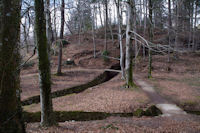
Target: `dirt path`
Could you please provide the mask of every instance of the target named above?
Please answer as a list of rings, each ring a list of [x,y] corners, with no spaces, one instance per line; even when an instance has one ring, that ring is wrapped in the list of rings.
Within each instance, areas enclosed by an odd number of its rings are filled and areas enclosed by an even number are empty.
[[[153,86],[146,82],[140,79],[141,78],[137,75],[136,75],[134,80],[136,81],[136,85],[137,83],[141,88],[147,95],[153,103],[154,104],[162,111],[164,116],[169,116],[173,115],[186,114],[186,112],[184,111],[176,105],[168,101],[164,98],[159,95],[155,90],[153,87]]]

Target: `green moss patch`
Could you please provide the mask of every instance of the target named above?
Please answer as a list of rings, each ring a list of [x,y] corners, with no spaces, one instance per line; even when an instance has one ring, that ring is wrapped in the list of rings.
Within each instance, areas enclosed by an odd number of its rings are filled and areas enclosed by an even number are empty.
[[[133,111],[133,115],[138,117],[147,116],[157,116],[162,114],[161,110],[159,109],[154,105],[151,106],[144,111],[143,109],[137,109],[134,113]]]
[[[133,115],[139,117],[143,116],[145,113],[146,112],[142,110],[144,109],[137,109],[134,113],[133,111]]]
[[[150,106],[150,107],[146,109],[145,114],[147,116],[157,116],[162,114],[161,110],[159,109],[154,105]]]

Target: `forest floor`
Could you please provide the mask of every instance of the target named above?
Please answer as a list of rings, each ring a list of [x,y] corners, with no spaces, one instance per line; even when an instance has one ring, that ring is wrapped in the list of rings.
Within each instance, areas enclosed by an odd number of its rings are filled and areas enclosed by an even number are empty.
[[[161,56],[157,55],[153,56],[153,68],[152,79],[147,79],[147,59],[139,58],[137,59],[137,63],[134,72],[139,79],[151,85],[158,95],[170,102],[176,104],[184,110],[196,111],[200,111],[200,54],[184,54],[179,56],[179,60],[172,59],[169,64],[167,61],[167,56]],[[71,133],[82,133],[86,132],[95,133],[106,133],[104,132],[113,133],[113,132],[120,133],[129,133],[134,132],[138,133],[145,132],[181,132],[196,133],[200,131],[200,116],[189,114],[188,115],[179,114],[175,115],[167,116],[147,117],[145,116],[139,118],[135,117],[109,117],[103,120],[83,121],[68,121],[59,123],[59,126],[48,128],[40,128],[38,123],[27,123],[27,133],[57,133],[62,132]],[[89,88],[81,93],[68,95],[56,98],[53,99],[53,108],[57,111],[73,111],[96,112],[123,113],[131,113],[139,108],[144,109],[153,104],[152,100],[145,91],[139,88],[127,89],[124,86],[125,82],[121,79],[121,75],[119,74],[112,79],[99,85]],[[88,82],[104,72],[105,69],[119,62],[111,59],[109,61],[105,61],[102,57],[93,58],[93,48],[92,43],[84,42],[86,43],[80,45],[72,43],[64,48],[63,57],[63,63],[69,58],[74,60],[76,65],[74,66],[63,65],[63,76],[56,76],[57,56],[52,56],[52,91],[60,90],[74,86],[80,85]],[[37,64],[37,58],[36,56],[31,60],[36,64],[21,71],[22,101],[28,98],[40,94],[39,86]],[[32,112],[40,111],[40,104],[32,104],[23,107],[25,111]],[[115,46],[109,43],[109,47],[110,55],[114,57],[119,57],[119,49]],[[102,52],[103,46],[101,43],[102,40],[97,41],[97,52],[98,54]]]
[[[137,67],[136,72],[143,80],[149,83],[153,84],[153,86],[159,94],[167,99],[167,100],[177,104],[177,105],[181,107],[185,110],[199,111],[200,109],[200,58],[200,54],[198,53],[185,53],[181,55],[179,55],[179,59],[173,59],[173,57],[169,63],[167,61],[167,56],[163,56],[157,55],[153,57],[153,74],[152,72],[153,78],[151,79],[147,79],[147,69],[146,67],[147,63],[147,59],[143,60],[139,63]]]

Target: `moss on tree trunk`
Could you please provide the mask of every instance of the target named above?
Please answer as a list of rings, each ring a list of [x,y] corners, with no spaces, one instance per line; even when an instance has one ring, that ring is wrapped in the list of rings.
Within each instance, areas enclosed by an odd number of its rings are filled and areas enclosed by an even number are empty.
[[[44,126],[51,126],[56,123],[53,117],[53,112],[51,94],[51,80],[50,63],[48,55],[48,47],[46,33],[46,27],[44,15],[44,1],[42,0],[35,0],[35,11],[36,15],[35,22],[36,40],[38,53],[39,65],[38,63],[39,71],[40,90],[41,112],[41,125]]]
[[[135,15],[134,11],[133,10],[133,9],[135,5],[135,3],[133,1],[129,0],[127,3],[127,20],[126,37],[126,69],[125,67],[126,73],[126,83],[128,88],[130,87],[134,87],[136,86],[133,81],[133,54],[132,54],[133,52],[131,34],[131,32],[129,31],[133,30],[133,15]]]
[[[20,0],[1,0],[0,3],[0,27],[1,25],[0,32],[0,86],[0,132],[3,133],[24,133],[25,129],[24,124],[22,120],[22,112],[20,102],[20,90],[19,71],[17,71],[17,67],[19,66],[20,58],[19,51],[19,47],[20,25],[20,14],[21,4]]]

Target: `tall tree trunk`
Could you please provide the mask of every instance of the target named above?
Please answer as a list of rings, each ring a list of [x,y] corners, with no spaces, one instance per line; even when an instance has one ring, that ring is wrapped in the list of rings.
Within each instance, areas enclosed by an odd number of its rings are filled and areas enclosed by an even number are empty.
[[[93,8],[92,19],[92,30],[93,42],[93,46],[94,50],[93,48],[94,56],[95,59],[96,57],[96,48],[95,35],[95,12],[96,14],[95,10],[96,8],[94,4]]]
[[[98,4],[99,14],[101,25],[101,27],[103,27],[103,23],[101,10],[101,4],[100,3]]]
[[[56,21],[57,21],[56,18],[56,0],[54,0],[54,28],[55,32],[54,30],[55,34],[54,33],[55,37],[55,40],[57,40],[57,34]]]
[[[62,66],[62,50],[63,44],[62,43],[63,41],[62,40],[64,37],[64,23],[65,19],[64,16],[65,10],[64,12],[65,7],[65,3],[64,0],[62,0],[61,13],[61,22],[60,37],[61,41],[59,45],[59,51],[58,64],[57,75],[62,75],[62,70],[61,72]]]
[[[112,38],[112,43],[114,46],[114,37],[112,27],[112,20],[110,19],[108,25],[110,30],[111,40]],[[109,15],[112,16],[111,11],[109,11]]]
[[[108,4],[107,0],[104,0],[105,8],[105,40],[104,51],[107,51],[107,35],[108,21]]]
[[[25,133],[25,128],[22,117],[22,111],[20,101],[20,82],[19,77],[20,73],[17,69],[17,68],[20,64],[19,44],[20,38],[20,19],[21,1],[19,0],[1,0],[0,3],[0,58],[0,84],[1,82],[0,89],[0,132],[3,133]]]
[[[197,19],[197,14],[198,10],[197,12],[198,6],[198,0],[197,0],[195,6],[195,16],[194,20],[195,18],[194,22],[193,33],[193,42],[192,40],[193,44],[192,47],[194,48],[192,48],[194,52],[196,49],[196,42],[195,44],[196,40],[195,39],[196,35],[196,31]]]
[[[52,27],[51,19],[50,6],[50,0],[46,0],[45,4],[45,8],[46,20],[46,32],[48,44],[48,51],[50,54],[51,46],[51,45],[54,40],[53,32]]]
[[[36,40],[38,53],[39,65],[38,63],[39,71],[40,90],[40,95],[41,113],[41,125],[44,126],[51,126],[56,123],[53,117],[52,99],[51,96],[51,77],[50,64],[48,52],[48,47],[46,33],[46,28],[44,13],[44,1],[42,0],[35,0],[35,16],[36,14],[35,21]]]
[[[153,40],[153,24],[152,17],[153,9],[152,0],[149,0],[149,39],[151,43]],[[150,48],[149,49],[149,59],[148,74],[148,78],[151,78],[152,76],[152,52]]]
[[[139,3],[140,4],[139,9],[140,10],[139,14],[140,14],[139,19],[140,29],[142,25],[142,17],[144,8],[142,11],[142,0],[140,0]]]
[[[193,22],[194,18],[193,20],[194,8],[194,2],[189,2],[189,22],[190,20],[189,25],[189,36],[188,49],[189,51],[191,49],[191,45],[192,37],[193,33],[192,35],[193,29],[192,31],[194,20]]]
[[[25,21],[23,25],[22,23],[23,26],[24,34],[23,33],[24,37],[24,41],[26,48],[26,53],[29,53],[29,46],[27,38],[29,37],[27,37],[28,35],[27,30],[26,32],[27,19],[25,17]]]
[[[183,28],[183,22],[182,18],[183,14],[182,16],[183,11],[182,13],[183,4],[183,0],[178,0],[180,1],[176,1],[176,16],[177,14],[176,19],[176,31],[175,46],[177,50],[178,48],[183,46],[182,40],[180,36],[181,35],[181,31]]]
[[[135,40],[134,45],[135,46],[134,51],[135,53],[134,66],[135,71],[137,68],[137,64],[136,63],[138,50],[138,46],[137,41],[138,43],[137,38],[137,37],[138,36],[134,35]],[[134,6],[133,12],[134,10],[134,14],[133,18],[135,21],[134,20],[134,24],[133,28],[136,33],[137,31],[137,18],[136,13],[136,9]],[[134,2],[135,4],[135,0],[133,0]]]
[[[168,21],[168,26],[169,24],[168,29],[168,35],[169,39],[168,40],[168,45],[171,46],[171,34],[172,26],[171,13],[171,0],[168,0],[168,10],[169,14],[168,18],[169,16]],[[168,49],[168,62],[170,62],[170,49]]]
[[[143,0],[143,4],[144,14],[144,24],[143,35],[145,38],[146,28],[147,14],[147,0]],[[143,47],[143,58],[145,58],[146,54],[146,50],[145,46],[141,46]]]
[[[127,21],[126,36],[126,69],[125,67],[126,75],[126,83],[128,88],[134,86],[133,79],[133,56],[132,45],[131,32],[129,31],[133,30],[133,6],[135,6],[133,2],[133,0],[128,0],[127,3]]]
[[[117,1],[115,0],[115,2],[117,9],[118,24],[118,38],[120,46],[120,64],[122,76],[122,79],[125,79],[125,74],[124,65],[125,67],[124,60],[124,54],[123,49],[122,34],[122,21],[121,17],[122,17],[120,13],[120,0]]]

